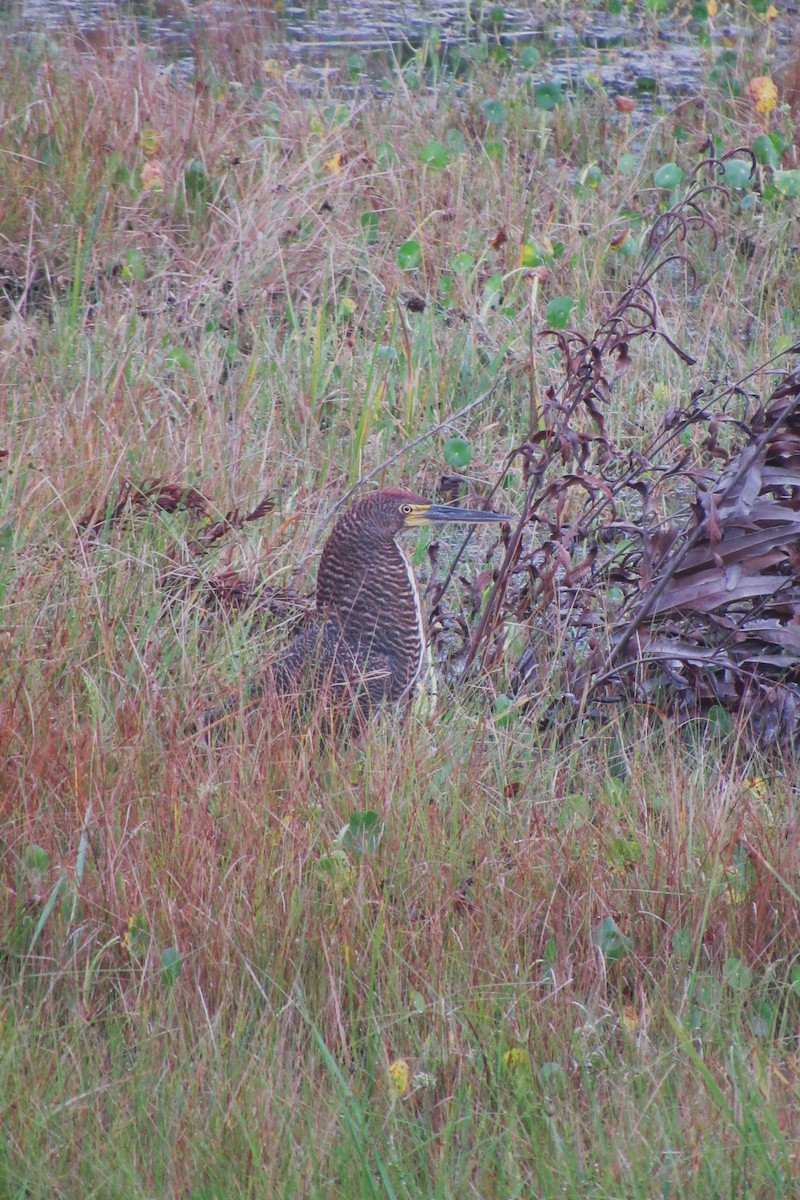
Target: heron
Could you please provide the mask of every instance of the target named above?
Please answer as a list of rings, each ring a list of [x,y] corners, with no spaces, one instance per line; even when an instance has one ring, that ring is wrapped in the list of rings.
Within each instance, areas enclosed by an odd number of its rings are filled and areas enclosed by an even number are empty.
[[[513,521],[511,516],[485,509],[463,508],[434,503],[411,490],[388,488],[371,493],[357,502],[338,519],[322,550],[317,576],[314,620],[292,638],[283,652],[273,661],[265,675],[248,683],[246,694],[248,707],[272,690],[281,697],[322,696],[334,705],[348,707],[364,717],[384,704],[413,702],[432,667],[420,590],[410,561],[397,540],[402,533],[430,525],[458,523],[468,525]],[[207,727],[231,711],[235,700],[209,710],[203,723]]]

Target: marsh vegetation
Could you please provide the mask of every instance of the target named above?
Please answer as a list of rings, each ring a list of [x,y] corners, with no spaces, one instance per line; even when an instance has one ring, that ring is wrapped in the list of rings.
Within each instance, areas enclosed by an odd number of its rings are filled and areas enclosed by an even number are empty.
[[[678,102],[606,91],[599,77],[567,92],[535,45],[501,45],[487,33],[456,63],[442,60],[433,37],[378,92],[352,62],[308,91],[278,61],[209,29],[193,82],[161,69],[157,53],[112,31],[90,49],[64,36],[0,49],[0,738],[0,1127],[0,1196],[223,1197],[793,1197],[800,1168],[797,788],[791,738],[760,750],[737,706],[672,704],[668,690],[572,703],[576,663],[601,669],[629,580],[569,580],[594,591],[593,626],[578,631],[563,581],[586,544],[557,537],[589,490],[541,487],[503,602],[474,641],[509,544],[491,532],[472,540],[443,591],[460,537],[438,533],[408,545],[433,607],[442,683],[435,717],[386,715],[360,737],[335,741],[255,714],[213,745],[188,732],[210,697],[243,683],[302,616],[330,514],[359,480],[406,486],[436,499],[482,499],[522,515],[549,417],[569,393],[569,329],[594,337],[643,268],[654,223],[687,196],[699,161],[712,156],[706,225],[691,229],[691,268],[677,258],[649,282],[659,335],[629,340],[601,412],[603,437],[640,466],[666,420],[706,387],[714,396],[793,345],[799,336],[797,63],[777,63],[767,14],[740,4],[741,37],[721,46],[709,3],[686,10],[708,68],[698,93]],[[685,483],[656,497],[660,519],[691,510],[699,473],[732,456],[776,382],[767,370],[728,395],[729,425],[688,420],[679,432]],[[571,410],[559,454],[598,454],[598,416],[582,401]],[[649,483],[615,498],[618,536],[632,536]]]

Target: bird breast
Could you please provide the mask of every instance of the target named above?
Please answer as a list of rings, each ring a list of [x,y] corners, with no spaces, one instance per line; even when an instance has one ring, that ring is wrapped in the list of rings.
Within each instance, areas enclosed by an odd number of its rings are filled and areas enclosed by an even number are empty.
[[[365,541],[360,539],[338,538],[334,544],[329,541],[324,549],[317,578],[317,608],[338,622],[348,643],[364,655],[377,654],[386,655],[394,666],[389,698],[398,700],[419,682],[427,663],[425,625],[418,588],[411,564],[393,538]]]

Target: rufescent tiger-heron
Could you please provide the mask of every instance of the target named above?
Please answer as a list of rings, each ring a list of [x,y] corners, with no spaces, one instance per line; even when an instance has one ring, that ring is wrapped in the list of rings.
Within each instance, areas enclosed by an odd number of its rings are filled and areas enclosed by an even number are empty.
[[[386,702],[411,701],[431,669],[424,615],[418,585],[410,562],[396,540],[402,532],[432,524],[509,522],[515,519],[502,513],[435,504],[410,490],[384,488],[361,499],[338,519],[323,549],[318,570],[316,592],[316,620],[295,637],[262,678],[250,682],[245,696],[248,705],[273,689],[281,696],[319,695],[364,714]],[[234,706],[229,703],[208,712],[203,725],[213,724]]]

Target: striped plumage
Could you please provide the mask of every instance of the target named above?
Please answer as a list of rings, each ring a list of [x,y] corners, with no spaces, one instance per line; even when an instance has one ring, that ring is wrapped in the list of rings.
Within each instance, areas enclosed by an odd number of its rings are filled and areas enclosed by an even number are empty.
[[[287,697],[324,694],[325,698],[365,713],[381,703],[411,699],[428,670],[427,636],[418,587],[410,564],[395,538],[405,529],[440,522],[472,523],[511,520],[502,514],[434,505],[416,493],[401,489],[383,489],[360,500],[337,521],[322,553],[317,578],[316,601],[317,621],[297,634],[260,680],[251,681],[246,693],[250,702],[272,690]],[[211,710],[203,724],[212,724],[230,710],[230,703]]]
[[[341,517],[323,551],[318,572],[316,603],[320,616],[341,629],[341,639],[360,661],[376,659],[390,672],[382,688],[376,679],[372,689],[388,700],[399,700],[418,682],[425,663],[426,633],[418,587],[410,563],[395,539],[405,526],[407,507],[427,505],[424,498],[409,491],[389,489],[367,496]]]

